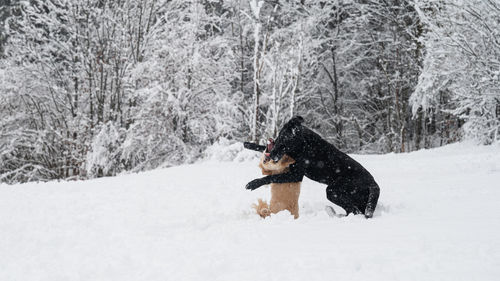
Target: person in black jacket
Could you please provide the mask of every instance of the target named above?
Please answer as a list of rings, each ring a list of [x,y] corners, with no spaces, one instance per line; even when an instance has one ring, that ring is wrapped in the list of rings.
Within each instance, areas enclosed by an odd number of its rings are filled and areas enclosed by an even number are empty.
[[[283,126],[268,156],[274,161],[279,161],[285,154],[293,158],[297,162],[289,166],[290,172],[256,179],[246,184],[246,189],[253,190],[263,185],[275,183],[297,182],[302,181],[304,175],[313,180],[327,185],[326,191],[327,199],[345,210],[347,215],[352,214],[364,214],[366,218],[371,218],[376,207],[380,191],[379,187],[372,176],[363,166],[312,131],[302,125],[304,119],[300,116],[295,116]],[[245,143],[245,148],[261,151],[265,150],[267,146],[261,146],[251,143]]]

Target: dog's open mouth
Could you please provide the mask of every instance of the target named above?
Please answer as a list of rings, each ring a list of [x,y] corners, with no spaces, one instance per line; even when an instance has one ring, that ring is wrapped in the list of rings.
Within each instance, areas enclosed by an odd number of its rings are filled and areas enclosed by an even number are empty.
[[[269,162],[267,161],[271,160],[270,158],[270,153],[271,151],[274,147],[275,143],[273,139],[271,138],[269,138],[267,144],[266,149],[264,153],[265,153],[265,157],[264,162]]]

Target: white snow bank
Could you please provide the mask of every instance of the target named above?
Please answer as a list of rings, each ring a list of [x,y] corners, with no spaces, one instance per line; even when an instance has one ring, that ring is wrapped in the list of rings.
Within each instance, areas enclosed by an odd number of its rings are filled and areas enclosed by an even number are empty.
[[[246,149],[243,147],[243,143],[231,141],[223,138],[211,146],[207,148],[204,152],[204,161],[227,162],[236,162],[251,161],[257,159],[262,153]]]
[[[369,155],[353,155],[372,172],[381,187],[380,203],[373,220],[350,216],[338,220],[327,216],[323,206],[330,204],[325,197],[325,186],[308,180],[304,181],[300,201],[300,218],[294,221],[287,213],[281,213],[262,221],[249,206],[259,198],[269,199],[269,189],[264,187],[252,192],[244,189],[246,182],[261,175],[255,159],[249,162],[209,162],[83,182],[35,183],[13,186],[0,185],[0,280],[120,280],[301,280],[483,280],[496,280],[500,274],[500,225],[498,201],[500,197],[500,150],[499,146],[477,147],[465,144],[458,144],[442,148],[407,154]]]

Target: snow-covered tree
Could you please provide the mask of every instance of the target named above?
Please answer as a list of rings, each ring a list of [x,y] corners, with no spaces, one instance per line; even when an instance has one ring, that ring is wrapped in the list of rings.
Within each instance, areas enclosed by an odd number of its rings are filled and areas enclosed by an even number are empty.
[[[469,136],[487,143],[497,142],[500,124],[499,69],[499,6],[495,1],[389,0],[321,0],[299,1],[217,0],[88,0],[31,0],[27,1],[3,1],[0,13],[2,55],[0,59],[0,181],[12,182],[66,178],[74,179],[113,175],[123,171],[136,171],[196,161],[211,144],[248,140],[259,141],[276,135],[284,122],[297,113],[306,117],[307,125],[343,150],[351,152],[400,152],[442,145]]]
[[[47,132],[40,135],[44,143],[54,142],[58,145],[50,150],[60,158],[56,163],[45,164],[44,168],[52,171],[51,178],[60,178],[78,175],[85,172],[84,166],[94,134],[94,130],[109,121],[114,122],[120,127],[127,126],[129,109],[133,104],[129,97],[134,85],[129,78],[131,69],[141,60],[145,35],[156,14],[158,1],[92,1],[84,3],[72,0],[56,1],[43,1],[33,0],[19,3],[18,12],[9,19],[9,41],[6,47],[6,61],[3,65],[7,80],[16,81],[10,85],[14,88],[1,94],[14,93],[23,102],[17,103],[15,99],[4,99],[6,105],[12,107],[14,102],[27,121],[21,124],[12,118],[6,126],[16,126],[20,132],[17,136],[23,136],[26,131]],[[45,180],[50,178],[41,177],[37,179]]]
[[[483,143],[491,143],[499,140],[500,126],[500,44],[499,39],[500,33],[500,4],[495,1],[455,1],[422,1],[417,6],[419,13],[427,28],[425,39],[426,53],[423,70],[419,78],[418,86],[412,97],[413,112],[415,115],[420,108],[425,112],[443,111],[443,114],[451,114],[460,120],[464,120],[463,133],[467,137],[476,139]],[[442,131],[456,130],[456,126],[449,127],[450,118],[441,120]]]
[[[305,111],[314,122],[314,126],[340,147],[352,151],[405,151],[407,146],[410,123],[407,112],[408,98],[416,83],[416,76],[419,72],[420,53],[418,43],[418,17],[410,1],[320,1],[318,5],[310,7],[314,22],[307,31],[313,42],[317,42],[314,50],[316,60],[312,60],[307,66],[309,74],[304,80],[307,100]]]
[[[125,162],[133,168],[140,169],[156,167],[163,165],[172,165],[196,159],[205,147],[221,137],[231,137],[237,122],[237,110],[233,105],[240,98],[238,93],[232,94],[230,82],[233,78],[234,59],[232,51],[218,33],[221,29],[215,15],[207,12],[206,6],[198,1],[172,1],[165,6],[165,11],[157,25],[153,27],[154,32],[147,46],[145,58],[134,71],[133,77],[137,82],[136,99],[137,107],[133,110],[134,120],[129,129],[123,146]]]

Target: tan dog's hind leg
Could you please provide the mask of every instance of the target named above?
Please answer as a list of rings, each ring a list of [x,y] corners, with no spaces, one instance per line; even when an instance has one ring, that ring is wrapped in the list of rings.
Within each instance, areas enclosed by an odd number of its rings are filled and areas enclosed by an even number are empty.
[[[266,201],[261,200],[263,199],[258,199],[258,203],[257,204],[253,204],[252,206],[261,217],[264,218],[270,215],[271,213],[270,207],[269,206]]]

